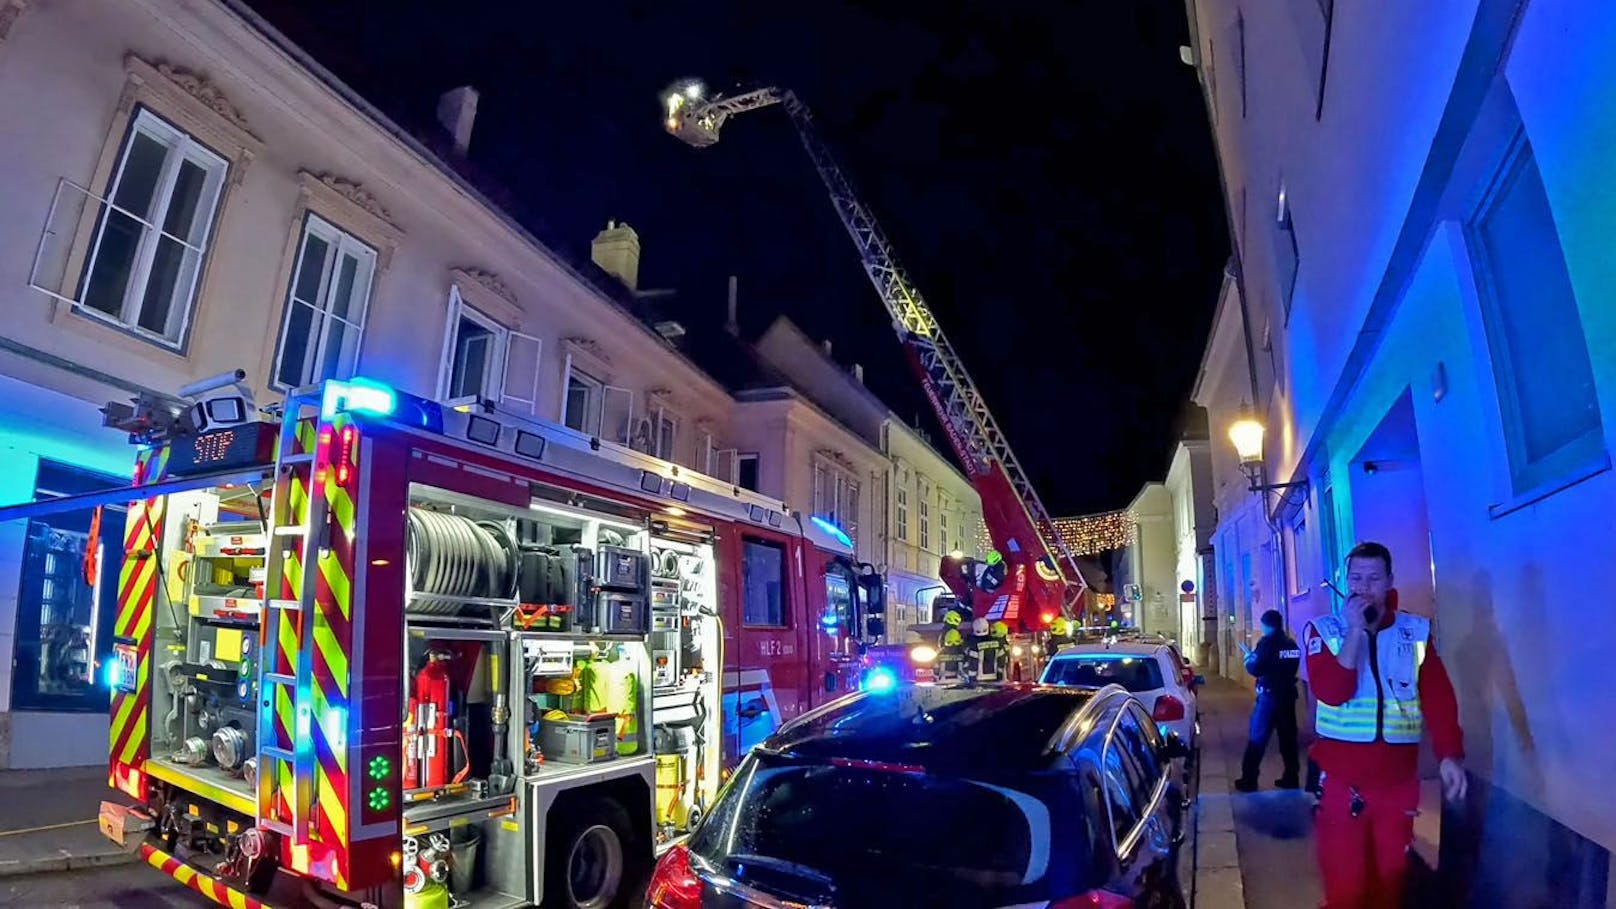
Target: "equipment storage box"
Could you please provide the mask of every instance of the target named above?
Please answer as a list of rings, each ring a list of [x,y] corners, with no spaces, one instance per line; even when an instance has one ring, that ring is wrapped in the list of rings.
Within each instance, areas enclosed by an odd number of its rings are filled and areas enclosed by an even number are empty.
[[[591,720],[541,721],[540,746],[546,760],[583,764],[606,761],[616,758],[616,717],[610,716]]]

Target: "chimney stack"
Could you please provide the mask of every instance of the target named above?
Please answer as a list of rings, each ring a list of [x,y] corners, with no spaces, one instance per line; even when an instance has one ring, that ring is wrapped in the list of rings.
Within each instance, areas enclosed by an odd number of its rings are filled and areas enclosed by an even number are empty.
[[[832,357],[832,342],[829,338],[822,341],[822,350],[824,355],[828,358]]]
[[[737,275],[730,275],[728,281],[728,297],[727,320],[725,324],[725,330],[733,337],[739,337],[738,313],[738,279]]]
[[[437,109],[437,116],[440,123],[452,137],[454,150],[462,156],[467,153],[478,106],[479,94],[472,86],[462,86],[451,90],[440,96]]]
[[[855,379],[860,385],[864,384],[864,369],[862,364],[855,363],[852,368],[852,372]]]
[[[637,233],[627,224],[609,220],[607,226],[593,240],[591,252],[592,261],[605,271],[618,279],[631,291],[637,291],[640,256],[640,243]]]

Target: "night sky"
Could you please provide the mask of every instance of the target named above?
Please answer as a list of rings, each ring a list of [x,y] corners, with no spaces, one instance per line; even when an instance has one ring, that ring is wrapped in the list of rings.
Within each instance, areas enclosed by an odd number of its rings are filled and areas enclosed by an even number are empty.
[[[831,338],[838,361],[865,364],[867,383],[907,419],[926,407],[877,298],[784,111],[753,113],[730,123],[717,147],[693,150],[661,132],[658,93],[674,81],[696,76],[725,94],[769,84],[792,88],[810,105],[822,132],[961,354],[1051,511],[1064,515],[1123,507],[1145,482],[1164,475],[1176,425],[1199,363],[1228,245],[1208,127],[1193,71],[1178,60],[1188,36],[1182,0],[899,4],[889,3],[496,2],[417,0],[249,0],[249,4],[372,102],[416,132],[432,124],[437,96],[462,83],[482,92],[470,162],[511,189],[524,222],[572,258],[587,259],[589,242],[609,218],[628,221],[642,236],[641,287],[678,290],[665,307],[693,331],[717,331],[724,320],[727,275],[739,275],[742,330],[755,336],[783,312],[814,338]]]

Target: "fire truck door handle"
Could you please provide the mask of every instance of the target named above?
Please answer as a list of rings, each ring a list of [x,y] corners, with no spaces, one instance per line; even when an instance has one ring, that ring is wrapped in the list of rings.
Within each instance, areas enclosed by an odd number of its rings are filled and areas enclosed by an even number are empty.
[[[758,699],[738,709],[737,714],[744,719],[752,719],[764,713],[769,712],[766,703],[763,699]]]

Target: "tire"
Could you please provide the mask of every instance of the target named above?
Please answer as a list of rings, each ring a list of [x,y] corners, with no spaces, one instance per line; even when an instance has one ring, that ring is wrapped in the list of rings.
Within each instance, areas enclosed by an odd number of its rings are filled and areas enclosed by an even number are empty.
[[[564,806],[548,829],[545,863],[544,909],[627,909],[640,903],[637,887],[643,885],[645,864],[630,818],[621,805],[609,799],[598,797]]]

